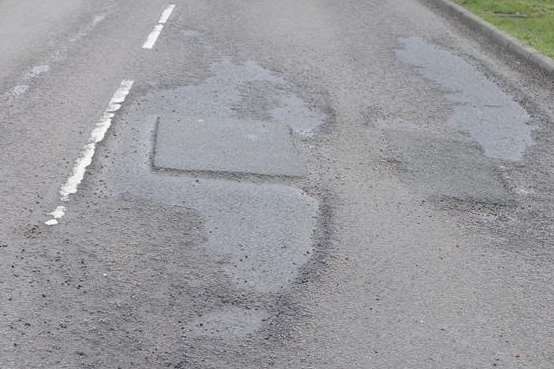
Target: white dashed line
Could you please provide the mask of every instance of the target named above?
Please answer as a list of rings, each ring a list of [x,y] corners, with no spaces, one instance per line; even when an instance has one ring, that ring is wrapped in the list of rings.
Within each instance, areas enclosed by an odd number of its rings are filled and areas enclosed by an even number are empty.
[[[51,68],[47,65],[39,65],[35,66],[22,77],[22,84],[17,85],[8,91],[8,95],[14,97],[18,97],[26,93],[30,87],[30,84],[42,74],[48,72]]]
[[[10,99],[19,98],[28,92],[35,80],[39,78],[43,74],[49,72],[50,66],[46,64],[35,66],[21,77],[18,85],[15,86],[8,91],[0,95],[0,98],[6,98]],[[91,22],[81,28],[78,33],[69,39],[70,42],[75,42],[85,37],[101,22],[106,18],[106,14],[101,14],[94,16]],[[54,63],[64,59],[67,53],[67,47],[64,46],[54,51],[46,60],[47,62]]]
[[[158,23],[161,24],[165,24],[168,20],[175,7],[175,5],[173,4],[171,4],[163,11]]]
[[[10,95],[16,97],[22,95],[28,90],[30,86],[28,85],[18,85],[14,87],[9,91],[9,93]]]
[[[172,13],[176,5],[171,4],[163,11],[158,22],[154,27],[152,31],[148,36],[143,46],[144,49],[152,49],[156,42],[160,34]]]
[[[83,38],[88,34],[101,22],[106,18],[106,14],[98,14],[100,15],[95,15],[90,23],[84,26],[75,36],[70,39],[70,42],[75,42]]]
[[[128,80],[124,80],[114,94],[110,101],[106,110],[92,131],[88,142],[83,148],[80,156],[75,162],[71,175],[61,187],[59,192],[61,201],[66,202],[69,200],[69,196],[76,193],[80,184],[85,176],[87,168],[92,162],[96,149],[96,145],[104,139],[105,135],[110,127],[115,114],[121,107],[132,87],[134,81]],[[49,213],[53,218],[44,223],[48,225],[54,225],[58,224],[58,219],[61,219],[65,214],[65,206],[58,206],[53,212]]]
[[[154,27],[154,28],[152,32],[148,35],[147,39],[143,45],[144,50],[145,49],[152,49],[158,38],[160,34],[163,29],[163,25],[159,24]]]

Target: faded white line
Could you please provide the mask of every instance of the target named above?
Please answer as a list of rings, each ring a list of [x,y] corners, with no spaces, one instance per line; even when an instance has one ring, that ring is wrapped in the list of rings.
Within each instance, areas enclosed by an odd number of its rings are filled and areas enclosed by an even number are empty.
[[[63,206],[58,206],[55,210],[48,214],[53,217],[53,218],[44,223],[48,225],[54,225],[58,224],[58,219],[61,219],[65,214],[65,210],[67,209]]]
[[[52,215],[55,219],[59,219],[63,217],[65,213],[66,208],[63,206],[59,206],[52,212],[48,214]]]
[[[0,94],[0,98],[6,98],[11,99],[18,98],[25,94],[29,90],[35,79],[36,79],[42,74],[46,73],[50,70],[50,66],[46,64],[33,66],[31,70],[25,73],[19,80],[20,83],[12,88],[8,91]],[[80,29],[77,34],[69,39],[70,42],[75,42],[86,36],[101,22],[106,18],[106,14],[100,14],[94,16],[91,22]],[[63,47],[54,51],[47,59],[48,62],[55,62],[64,59],[67,52],[67,47]]]
[[[70,37],[70,42],[75,42],[85,37],[101,22],[106,18],[106,14],[97,14],[99,15],[95,15],[90,23],[81,28],[77,34],[71,38]]]
[[[16,97],[22,95],[28,90],[30,86],[28,85],[18,85],[14,87],[9,91],[9,95]]]
[[[31,70],[26,73],[21,79],[23,83],[15,86],[9,90],[8,95],[14,97],[18,97],[26,93],[30,87],[30,85],[34,79],[38,78],[42,74],[48,72],[50,69],[49,65],[36,65],[38,66],[33,66]]]
[[[46,220],[45,224],[50,226],[57,225],[59,222],[55,219],[51,219],[47,221]]]
[[[28,72],[24,78],[26,80],[31,80],[37,77],[41,74],[48,72],[50,69],[49,65],[37,65],[32,68],[30,72]]]
[[[171,4],[163,11],[157,24],[156,24],[144,43],[143,46],[144,49],[152,49],[154,46],[164,27],[172,13],[175,8],[175,4]]]
[[[134,82],[131,80],[124,80],[114,94],[110,101],[106,110],[92,131],[87,144],[83,148],[80,156],[75,162],[72,173],[61,187],[59,192],[61,201],[66,202],[69,200],[69,196],[75,194],[86,173],[87,168],[89,167],[93,160],[96,149],[96,145],[103,140],[112,123],[115,114],[121,107],[132,87]],[[58,224],[58,219],[61,219],[65,214],[65,206],[58,206],[53,212],[49,213],[53,218],[44,223],[48,225],[54,225]]]

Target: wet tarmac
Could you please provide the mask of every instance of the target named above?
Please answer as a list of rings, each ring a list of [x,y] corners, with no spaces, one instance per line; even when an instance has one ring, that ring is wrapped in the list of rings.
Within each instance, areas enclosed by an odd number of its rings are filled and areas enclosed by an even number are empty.
[[[396,51],[398,58],[402,61],[415,67],[415,71],[436,84],[438,88],[445,91],[449,100],[453,105],[453,113],[449,118],[448,123],[469,134],[473,140],[480,144],[486,156],[493,158],[515,161],[521,160],[528,146],[532,144],[532,128],[529,115],[513,98],[502,91],[496,84],[485,77],[477,68],[458,56],[447,50],[414,37],[402,40],[402,48]]]

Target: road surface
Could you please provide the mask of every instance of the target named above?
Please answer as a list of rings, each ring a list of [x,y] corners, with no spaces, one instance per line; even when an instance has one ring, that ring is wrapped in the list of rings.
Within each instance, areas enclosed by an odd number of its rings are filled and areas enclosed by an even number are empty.
[[[0,205],[0,368],[5,369],[273,368],[554,369],[554,111],[552,82],[420,1],[304,0],[173,0],[1,0],[0,5]]]

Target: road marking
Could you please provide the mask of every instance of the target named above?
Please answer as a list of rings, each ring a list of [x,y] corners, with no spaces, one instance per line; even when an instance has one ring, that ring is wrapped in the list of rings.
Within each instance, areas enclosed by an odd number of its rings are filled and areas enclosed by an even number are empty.
[[[61,201],[66,202],[69,200],[69,196],[75,194],[86,173],[88,166],[92,163],[96,149],[96,145],[103,140],[112,123],[115,114],[121,107],[132,87],[134,82],[131,80],[123,80],[111,99],[107,108],[91,133],[88,142],[83,148],[81,152],[81,156],[76,160],[71,174],[66,181],[61,187],[59,192]],[[44,223],[48,225],[54,225],[58,224],[58,219],[61,219],[65,214],[65,206],[58,206],[53,212],[49,213],[53,218]]]
[[[152,32],[148,35],[147,39],[143,45],[144,50],[145,49],[152,49],[158,38],[160,34],[163,29],[163,25],[159,24],[154,27],[154,28]]]
[[[12,96],[16,97],[22,95],[28,90],[30,86],[28,85],[17,85],[10,90],[9,94]]]
[[[161,24],[165,24],[168,20],[176,5],[172,4],[171,4],[163,11],[158,23]]]
[[[171,4],[163,11],[158,22],[154,27],[152,31],[148,36],[143,46],[144,49],[152,49],[156,42],[160,34],[172,13],[176,5]]]
[[[51,69],[48,64],[35,66],[21,77],[20,82],[24,82],[15,86],[5,93],[0,94],[0,98],[10,98],[8,99],[18,98],[27,93],[35,79],[37,79],[41,74],[46,73]],[[101,22],[105,19],[106,15],[104,14],[100,14],[93,17],[92,21],[88,24],[80,29],[77,34],[69,39],[70,42],[75,42],[86,36]],[[62,47],[49,56],[47,60],[51,62],[57,62],[65,58],[65,54],[67,53],[67,47]]]
[[[18,97],[26,93],[30,87],[30,85],[34,79],[38,78],[42,74],[48,72],[51,68],[47,65],[36,65],[22,77],[23,84],[16,85],[16,86],[9,90],[8,95],[14,97]]]
[[[78,33],[69,40],[71,42],[75,42],[81,39],[86,36],[101,22],[106,18],[106,14],[97,14],[99,15],[95,15],[90,23],[86,25],[81,29],[80,29]]]
[[[58,206],[55,210],[48,214],[50,215],[54,218],[49,220],[44,224],[50,225],[54,225],[58,224],[58,219],[61,219],[65,214],[65,210],[67,209],[63,206]]]
[[[67,209],[63,206],[58,206],[54,211],[50,213],[55,219],[58,219],[63,217],[65,213],[65,209]]]

